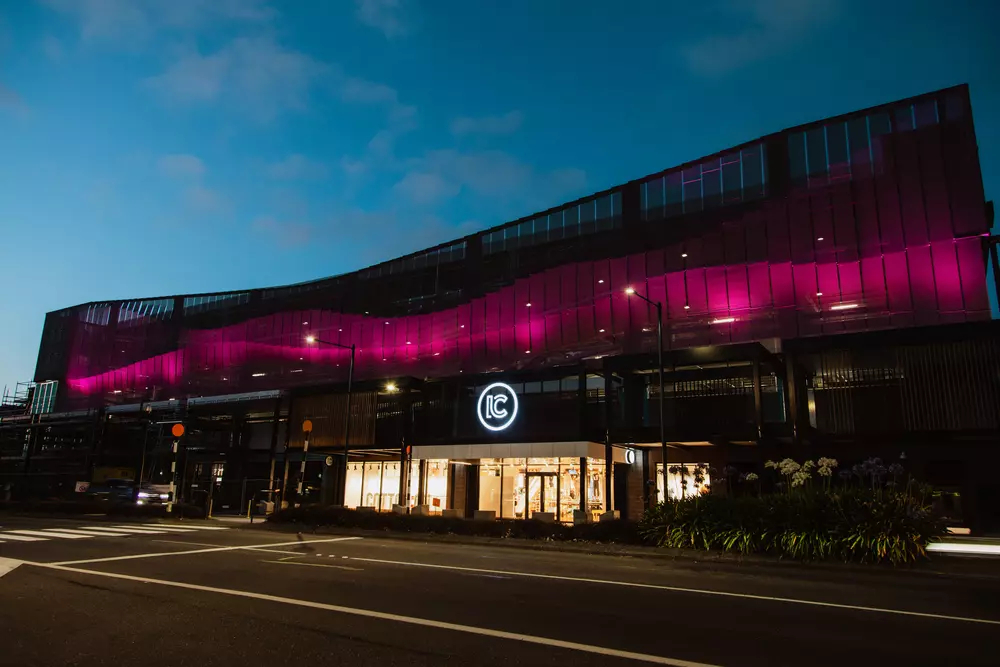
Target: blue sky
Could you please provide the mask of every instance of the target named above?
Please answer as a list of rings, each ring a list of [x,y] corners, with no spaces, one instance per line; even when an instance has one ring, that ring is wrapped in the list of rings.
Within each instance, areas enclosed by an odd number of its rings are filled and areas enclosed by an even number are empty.
[[[959,83],[970,83],[988,199],[1000,191],[1000,50],[995,41],[1000,5],[992,0],[943,2],[918,0],[737,0],[609,2],[594,0],[344,0],[327,2],[248,0],[7,0],[0,5],[0,266],[6,277],[1,291],[0,385],[32,378],[44,312],[92,300],[246,288],[295,282],[348,271],[544,208],[796,124]]]

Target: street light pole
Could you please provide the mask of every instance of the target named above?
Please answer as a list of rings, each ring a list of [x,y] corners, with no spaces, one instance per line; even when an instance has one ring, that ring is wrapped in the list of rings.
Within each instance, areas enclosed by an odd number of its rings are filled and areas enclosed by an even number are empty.
[[[352,401],[352,387],[355,362],[356,348],[354,344],[348,345],[322,340],[311,335],[306,337],[306,342],[325,344],[350,351],[350,357],[348,381],[347,386],[346,413],[344,432],[343,456],[339,466],[340,479],[338,486],[335,490],[334,505],[343,505],[345,500],[346,486],[346,479],[348,467],[349,444]]]
[[[665,404],[663,348],[663,325],[662,304],[651,300],[645,296],[636,292],[633,288],[626,288],[626,295],[634,295],[656,308],[657,316],[658,370],[659,394],[659,413],[662,466],[662,485],[664,493],[664,500],[668,500],[668,473],[667,450],[665,427]]]

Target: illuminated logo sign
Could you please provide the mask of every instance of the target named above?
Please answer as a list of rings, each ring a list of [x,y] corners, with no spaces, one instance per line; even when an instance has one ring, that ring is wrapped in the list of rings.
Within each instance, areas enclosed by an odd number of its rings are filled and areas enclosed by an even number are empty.
[[[500,431],[509,427],[516,417],[518,408],[518,400],[516,394],[509,385],[497,382],[488,386],[482,391],[477,404],[477,415],[481,424],[487,429],[493,431]]]
[[[625,450],[625,463],[631,465],[635,463],[636,455],[635,449],[629,448]]]

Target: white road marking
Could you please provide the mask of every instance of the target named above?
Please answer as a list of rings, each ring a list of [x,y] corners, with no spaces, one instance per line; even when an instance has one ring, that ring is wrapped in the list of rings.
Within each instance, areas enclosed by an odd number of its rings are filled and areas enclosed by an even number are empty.
[[[188,541],[156,539],[151,541],[158,543],[177,544],[181,545],[194,546],[219,547],[224,545],[208,543],[204,543]],[[281,554],[290,554],[296,556],[303,556],[300,552],[289,551],[285,550],[260,548],[245,548],[249,551],[257,551],[266,553]]]
[[[82,529],[94,531],[101,531],[118,534],[162,534],[167,531],[158,531],[150,529],[118,528],[112,528],[104,526],[87,526]]]
[[[87,539],[89,536],[75,535],[64,533],[60,533],[53,529],[49,529],[44,531],[24,530],[8,531],[2,534],[5,535],[15,534],[38,537],[59,538],[66,539]]]
[[[155,584],[185,589],[267,601],[356,616],[495,638],[517,641],[545,646],[675,667],[716,667],[709,664],[634,652],[549,638],[452,623],[428,619],[381,612],[239,590],[214,587],[114,573],[67,567],[61,564],[25,562],[38,567],[149,584]]]
[[[220,526],[212,526],[193,524],[195,525],[186,525],[183,529],[192,530],[208,530],[213,531],[226,530],[230,530],[230,527]],[[167,524],[157,523],[149,523],[147,524],[137,524],[136,527],[140,527],[144,526],[158,528],[171,528]]]
[[[148,532],[160,532],[183,533],[196,532],[196,529],[186,528],[179,528],[163,526],[160,526],[154,529],[150,527],[122,525],[111,527],[116,529],[121,528],[129,528],[135,530],[145,530]]]
[[[844,604],[782,597],[748,594],[633,582],[597,579],[500,570],[376,559],[350,556],[350,560],[413,567],[418,567],[510,576],[628,587],[705,595],[766,601],[888,614],[993,625],[1000,625],[1000,620],[937,614],[922,612]]]
[[[9,533],[0,533],[4,540],[10,540],[28,542],[42,541],[46,541],[48,538],[31,537],[18,535],[14,535]]]
[[[218,547],[183,551],[150,553],[90,559],[57,562],[52,564],[61,566],[85,564],[160,557],[190,555],[208,553],[244,550],[258,550],[273,547],[292,546],[322,543],[328,543],[362,539],[358,537],[340,537],[334,538],[311,540],[298,540],[290,542]]]
[[[4,558],[0,558],[0,578],[17,568],[22,562],[18,560]]]
[[[46,533],[49,530],[56,530],[63,533],[78,535],[83,535],[93,537],[123,537],[129,534],[118,532],[112,532],[81,529],[75,529],[59,528],[57,529],[46,529]]]
[[[358,568],[347,566],[323,564],[321,563],[310,563],[298,562],[281,559],[282,560],[270,561],[260,561],[266,563],[289,565],[297,565],[310,567],[329,568],[352,571],[363,571],[363,568]]]

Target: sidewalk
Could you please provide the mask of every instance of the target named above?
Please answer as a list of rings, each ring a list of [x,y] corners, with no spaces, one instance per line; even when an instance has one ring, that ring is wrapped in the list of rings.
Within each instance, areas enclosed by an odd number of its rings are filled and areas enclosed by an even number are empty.
[[[742,555],[686,549],[669,549],[646,546],[605,543],[484,537],[433,533],[414,533],[286,524],[275,524],[256,520],[240,527],[241,530],[259,530],[295,534],[351,536],[381,539],[531,550],[558,553],[569,553],[664,560],[681,567],[728,567],[742,570],[755,569],[781,571],[785,574],[808,575],[844,573],[863,575],[909,576],[1000,580],[1000,559],[946,555],[934,555],[931,560],[908,567],[893,568],[886,566],[838,562],[801,562],[760,555]]]

